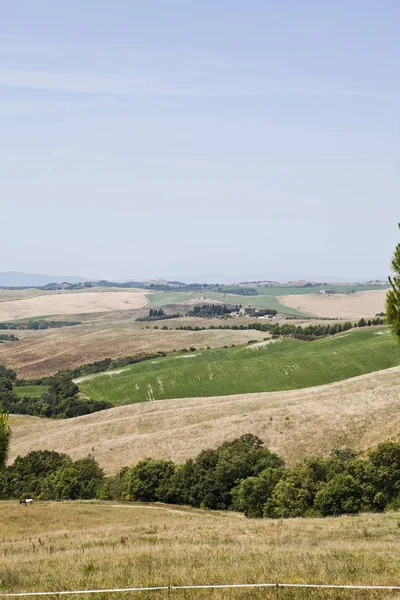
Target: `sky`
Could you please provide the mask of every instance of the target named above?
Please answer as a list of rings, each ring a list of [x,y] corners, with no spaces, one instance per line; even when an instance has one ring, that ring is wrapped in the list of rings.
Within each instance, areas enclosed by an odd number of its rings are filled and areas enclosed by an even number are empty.
[[[278,0],[56,0],[0,0],[0,271],[66,273],[93,278],[124,279],[170,277],[219,273],[234,277],[246,274],[265,278],[324,277],[387,277],[394,245],[400,241],[400,95],[400,2],[396,0]]]

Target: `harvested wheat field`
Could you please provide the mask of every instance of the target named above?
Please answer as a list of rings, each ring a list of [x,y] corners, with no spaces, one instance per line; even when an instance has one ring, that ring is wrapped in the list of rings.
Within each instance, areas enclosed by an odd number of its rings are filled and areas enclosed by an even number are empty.
[[[12,432],[9,460],[13,461],[15,457],[39,448],[65,452],[76,459],[92,454],[107,472],[114,473],[122,466],[132,464],[145,457],[169,459],[180,462],[208,447],[213,447],[248,432],[254,433],[264,440],[269,448],[279,454],[291,465],[305,456],[326,455],[335,447],[351,446],[359,452],[365,452],[378,443],[391,437],[397,439],[400,432],[400,366],[390,369],[323,386],[294,391],[251,394],[220,397],[167,400],[124,406],[68,420],[50,420],[27,416],[9,415]]]
[[[27,298],[23,298],[0,302],[0,321],[6,321],[40,316],[69,315],[138,309],[146,306],[148,301],[143,290],[135,290],[129,289],[129,291],[107,291],[73,292],[65,291],[54,294],[46,294]]]
[[[255,331],[212,330],[194,331],[144,329],[142,324],[135,323],[133,315],[130,323],[126,322],[119,325],[114,323],[100,324],[96,321],[77,326],[37,331],[20,331],[16,332],[21,341],[0,345],[0,363],[16,370],[21,378],[34,378],[51,375],[60,370],[73,368],[85,363],[104,359],[108,357],[115,358],[141,352],[170,351],[193,346],[197,348],[214,347],[235,344],[244,344],[251,340],[261,340],[267,334]]]
[[[399,543],[398,517],[393,514],[366,515],[325,519],[251,520],[238,513],[209,511],[173,506],[69,501],[65,502],[37,502],[28,508],[19,506],[16,502],[1,502],[2,530],[0,545],[0,593],[14,593],[26,591],[86,590],[147,586],[277,582],[298,583],[398,585]],[[247,599],[326,599],[393,598],[393,592],[375,592],[295,589],[258,589],[175,590],[160,590],[147,593],[107,593],[95,597],[111,599],[143,598],[155,600],[174,599]],[[71,594],[70,599],[83,597]]]
[[[278,300],[283,304],[305,314],[328,318],[351,319],[358,319],[362,317],[371,317],[377,314],[385,311],[385,301],[387,290],[378,290],[374,291],[360,292],[350,294],[318,294],[288,295],[279,297]]]

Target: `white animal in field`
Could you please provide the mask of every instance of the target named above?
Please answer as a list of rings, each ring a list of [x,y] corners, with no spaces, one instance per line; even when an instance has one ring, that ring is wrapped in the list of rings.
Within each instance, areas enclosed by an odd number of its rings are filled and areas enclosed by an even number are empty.
[[[26,506],[33,503],[33,499],[31,498],[25,498],[27,499],[22,499],[19,501],[20,505],[24,505]]]

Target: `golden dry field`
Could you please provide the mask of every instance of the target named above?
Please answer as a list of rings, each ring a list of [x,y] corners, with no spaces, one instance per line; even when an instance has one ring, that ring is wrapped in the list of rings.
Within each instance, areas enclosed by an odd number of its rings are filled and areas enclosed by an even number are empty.
[[[144,290],[134,290],[130,289],[125,291],[82,291],[78,292],[70,291],[61,291],[57,293],[17,298],[10,300],[1,300],[0,305],[0,321],[6,321],[40,316],[69,315],[140,309],[148,303]]]
[[[21,378],[33,378],[51,375],[59,370],[73,368],[84,363],[100,360],[107,357],[115,358],[140,352],[169,351],[193,346],[197,348],[214,347],[235,344],[244,344],[251,340],[261,340],[268,335],[253,330],[247,331],[221,330],[191,331],[170,330],[166,331],[160,329],[165,322],[169,328],[187,323],[188,319],[162,321],[158,323],[159,329],[154,329],[154,324],[150,322],[150,328],[146,329],[147,323],[139,323],[135,321],[141,311],[122,311],[89,315],[74,315],[74,320],[82,321],[82,325],[35,331],[18,331],[14,332],[21,341],[17,342],[0,344],[0,363],[16,370]],[[192,325],[206,326],[216,322],[203,319],[190,319]]]
[[[132,464],[145,457],[169,459],[179,462],[196,455],[205,448],[213,447],[248,432],[258,435],[270,449],[282,456],[288,464],[295,464],[305,456],[328,455],[334,447],[349,446],[362,453],[388,438],[399,439],[400,427],[400,366],[386,371],[377,372],[332,384],[300,390],[219,397],[166,400],[116,407],[109,410],[66,420],[53,420],[27,416],[9,415],[12,432],[9,459],[13,461],[15,457],[40,448],[65,452],[76,459],[92,454],[107,473],[113,473],[123,466]]]
[[[87,502],[37,502],[28,507],[21,507],[15,502],[0,502],[1,527],[0,546],[0,593],[28,591],[45,591],[118,588],[140,586],[274,582],[301,583],[399,585],[400,536],[399,519],[395,514],[366,515],[325,519],[249,520],[239,513],[204,511],[184,507]],[[90,598],[125,599],[137,598],[232,599],[333,599],[398,598],[394,592],[329,591],[325,590],[228,590],[200,591],[161,591],[144,594],[132,593],[97,595]],[[75,600],[80,596],[70,595]]]
[[[287,295],[278,297],[279,302],[285,305],[305,314],[328,318],[351,319],[358,319],[362,317],[371,317],[377,314],[385,311],[385,301],[387,290],[377,290],[375,291],[368,291],[349,294],[338,293],[330,295],[326,294],[317,294]]]

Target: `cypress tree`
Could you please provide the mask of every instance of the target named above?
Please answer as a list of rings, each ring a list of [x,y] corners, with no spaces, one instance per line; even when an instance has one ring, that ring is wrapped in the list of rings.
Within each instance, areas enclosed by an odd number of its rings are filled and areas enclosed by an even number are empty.
[[[400,242],[395,249],[391,263],[391,267],[395,274],[393,277],[389,277],[389,281],[392,289],[388,291],[386,299],[386,305],[387,319],[392,328],[393,331],[400,341]],[[400,222],[399,224],[399,230],[400,228]]]
[[[0,409],[0,469],[4,467],[7,459],[9,443],[10,433],[10,429],[8,425],[8,414],[3,412]]]

